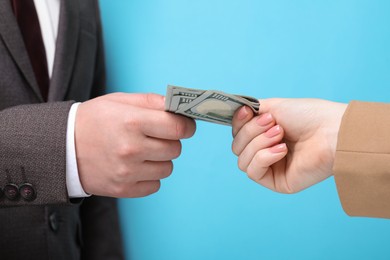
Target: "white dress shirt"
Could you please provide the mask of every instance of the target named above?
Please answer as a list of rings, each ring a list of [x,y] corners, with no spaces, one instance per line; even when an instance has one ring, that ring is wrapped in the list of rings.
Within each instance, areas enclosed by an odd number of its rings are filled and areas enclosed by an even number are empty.
[[[35,5],[39,21],[47,58],[49,79],[51,78],[53,69],[55,54],[56,42],[58,30],[60,7],[60,0],[34,0]],[[66,144],[66,182],[69,198],[75,198],[86,197],[90,195],[85,193],[80,181],[78,172],[74,137],[75,119],[77,110],[79,103],[74,103],[71,108],[68,117]]]

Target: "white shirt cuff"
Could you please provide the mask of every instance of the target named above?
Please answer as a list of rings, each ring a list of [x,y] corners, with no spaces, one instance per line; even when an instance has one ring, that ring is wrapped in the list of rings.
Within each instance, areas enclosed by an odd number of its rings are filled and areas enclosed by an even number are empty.
[[[68,117],[67,129],[66,146],[66,182],[68,193],[69,198],[78,198],[91,196],[85,192],[80,181],[77,165],[74,134],[75,128],[75,122],[77,109],[80,103],[74,103],[71,107]]]

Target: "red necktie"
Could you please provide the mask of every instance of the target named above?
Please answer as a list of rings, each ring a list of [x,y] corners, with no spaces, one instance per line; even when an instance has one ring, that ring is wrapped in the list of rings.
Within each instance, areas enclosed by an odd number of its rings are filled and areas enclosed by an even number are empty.
[[[43,97],[45,101],[47,100],[49,85],[48,67],[46,58],[46,54],[41,32],[40,26],[37,14],[33,0],[11,0],[11,4],[22,35],[34,72],[35,76]]]

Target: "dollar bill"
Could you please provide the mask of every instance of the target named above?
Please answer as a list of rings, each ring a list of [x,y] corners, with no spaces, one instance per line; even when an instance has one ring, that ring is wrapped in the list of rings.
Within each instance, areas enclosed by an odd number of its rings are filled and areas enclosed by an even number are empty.
[[[231,125],[233,116],[237,109],[245,105],[249,107],[256,113],[258,113],[260,105],[258,99],[252,97],[230,94],[215,90],[205,90],[193,89],[169,85],[168,84],[166,95],[165,107],[166,111],[177,113],[189,117],[214,123],[226,125]]]

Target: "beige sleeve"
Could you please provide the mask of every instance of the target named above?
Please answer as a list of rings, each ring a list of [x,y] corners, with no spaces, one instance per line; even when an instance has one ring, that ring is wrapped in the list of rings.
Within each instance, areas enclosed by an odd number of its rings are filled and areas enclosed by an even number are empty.
[[[340,199],[343,207],[346,213],[351,216],[364,216],[371,217],[390,218],[390,104],[361,102],[353,101],[349,105],[343,117],[339,133],[334,168],[335,179]]]

